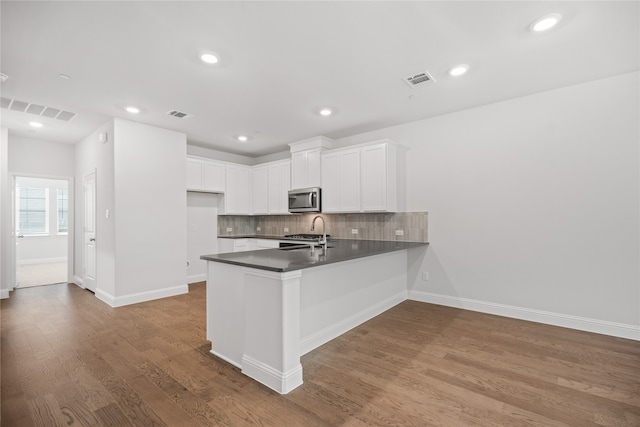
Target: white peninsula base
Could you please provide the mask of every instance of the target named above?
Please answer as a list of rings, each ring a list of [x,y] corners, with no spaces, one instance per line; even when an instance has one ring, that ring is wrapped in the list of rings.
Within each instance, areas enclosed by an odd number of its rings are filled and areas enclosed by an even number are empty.
[[[286,272],[277,272],[217,262],[208,261],[207,294],[207,339],[213,343],[211,353],[240,368],[244,374],[285,395],[303,383],[300,356],[310,351],[405,300],[407,296],[407,249],[346,261]]]

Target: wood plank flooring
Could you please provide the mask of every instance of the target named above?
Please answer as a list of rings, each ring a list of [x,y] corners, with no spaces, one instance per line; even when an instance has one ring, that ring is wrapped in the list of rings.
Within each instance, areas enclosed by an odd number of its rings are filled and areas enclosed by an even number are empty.
[[[205,285],[191,284],[189,294],[115,309],[99,301],[94,295],[71,284],[17,290],[1,303],[1,426],[353,426],[640,426],[640,343],[632,341],[416,302],[407,301],[302,357],[304,384],[287,395],[280,395],[241,374],[239,370],[209,354],[210,344],[205,338]]]

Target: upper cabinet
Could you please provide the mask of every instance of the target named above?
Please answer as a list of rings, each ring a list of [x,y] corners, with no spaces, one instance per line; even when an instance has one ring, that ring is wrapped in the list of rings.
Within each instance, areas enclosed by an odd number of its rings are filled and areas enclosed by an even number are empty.
[[[393,143],[387,142],[383,142],[361,148],[361,177],[362,199],[362,210],[366,212],[369,211],[386,211],[393,212],[397,211],[397,148]]]
[[[392,212],[397,211],[397,157],[395,144],[389,140],[384,140],[373,143],[329,151],[322,154],[322,176],[323,212]]]
[[[226,164],[226,182],[227,182],[224,200],[224,214],[230,215],[231,214],[246,215],[251,214],[251,197],[252,193],[251,188],[251,167],[242,165],[232,164]]]
[[[212,192],[218,193],[225,191],[226,184],[225,169],[226,167],[224,163],[215,161],[189,157],[187,160],[187,191]]]
[[[291,161],[286,161],[273,163],[268,166],[268,214],[288,214],[288,192],[291,188],[291,172]]]
[[[334,212],[361,212],[360,149],[355,149],[332,150],[322,154],[322,211],[327,213]]]
[[[264,214],[288,214],[288,191],[290,188],[290,168],[291,162],[288,160],[258,165],[252,167],[252,212],[257,215]]]
[[[332,139],[321,136],[314,138],[289,144],[291,151],[291,189],[295,189],[313,187],[319,187],[321,184],[321,153],[326,150],[332,147]]]

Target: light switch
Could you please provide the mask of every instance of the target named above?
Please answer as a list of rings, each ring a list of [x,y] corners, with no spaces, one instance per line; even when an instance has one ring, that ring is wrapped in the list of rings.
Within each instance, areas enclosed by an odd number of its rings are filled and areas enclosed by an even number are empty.
[[[109,219],[110,215],[110,213],[109,209],[106,209],[105,212],[105,218],[108,219]]]

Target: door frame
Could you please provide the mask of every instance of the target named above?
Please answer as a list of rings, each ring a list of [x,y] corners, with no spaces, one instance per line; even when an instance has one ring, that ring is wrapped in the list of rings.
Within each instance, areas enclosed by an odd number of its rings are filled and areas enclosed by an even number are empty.
[[[10,172],[11,194],[11,208],[12,212],[11,227],[11,250],[10,277],[11,281],[9,290],[14,291],[17,284],[17,255],[15,226],[16,204],[16,177],[49,179],[56,180],[67,181],[68,197],[68,214],[69,228],[67,234],[67,283],[75,283],[74,278],[75,260],[74,256],[75,250],[75,183],[74,177],[37,174],[30,173]]]

